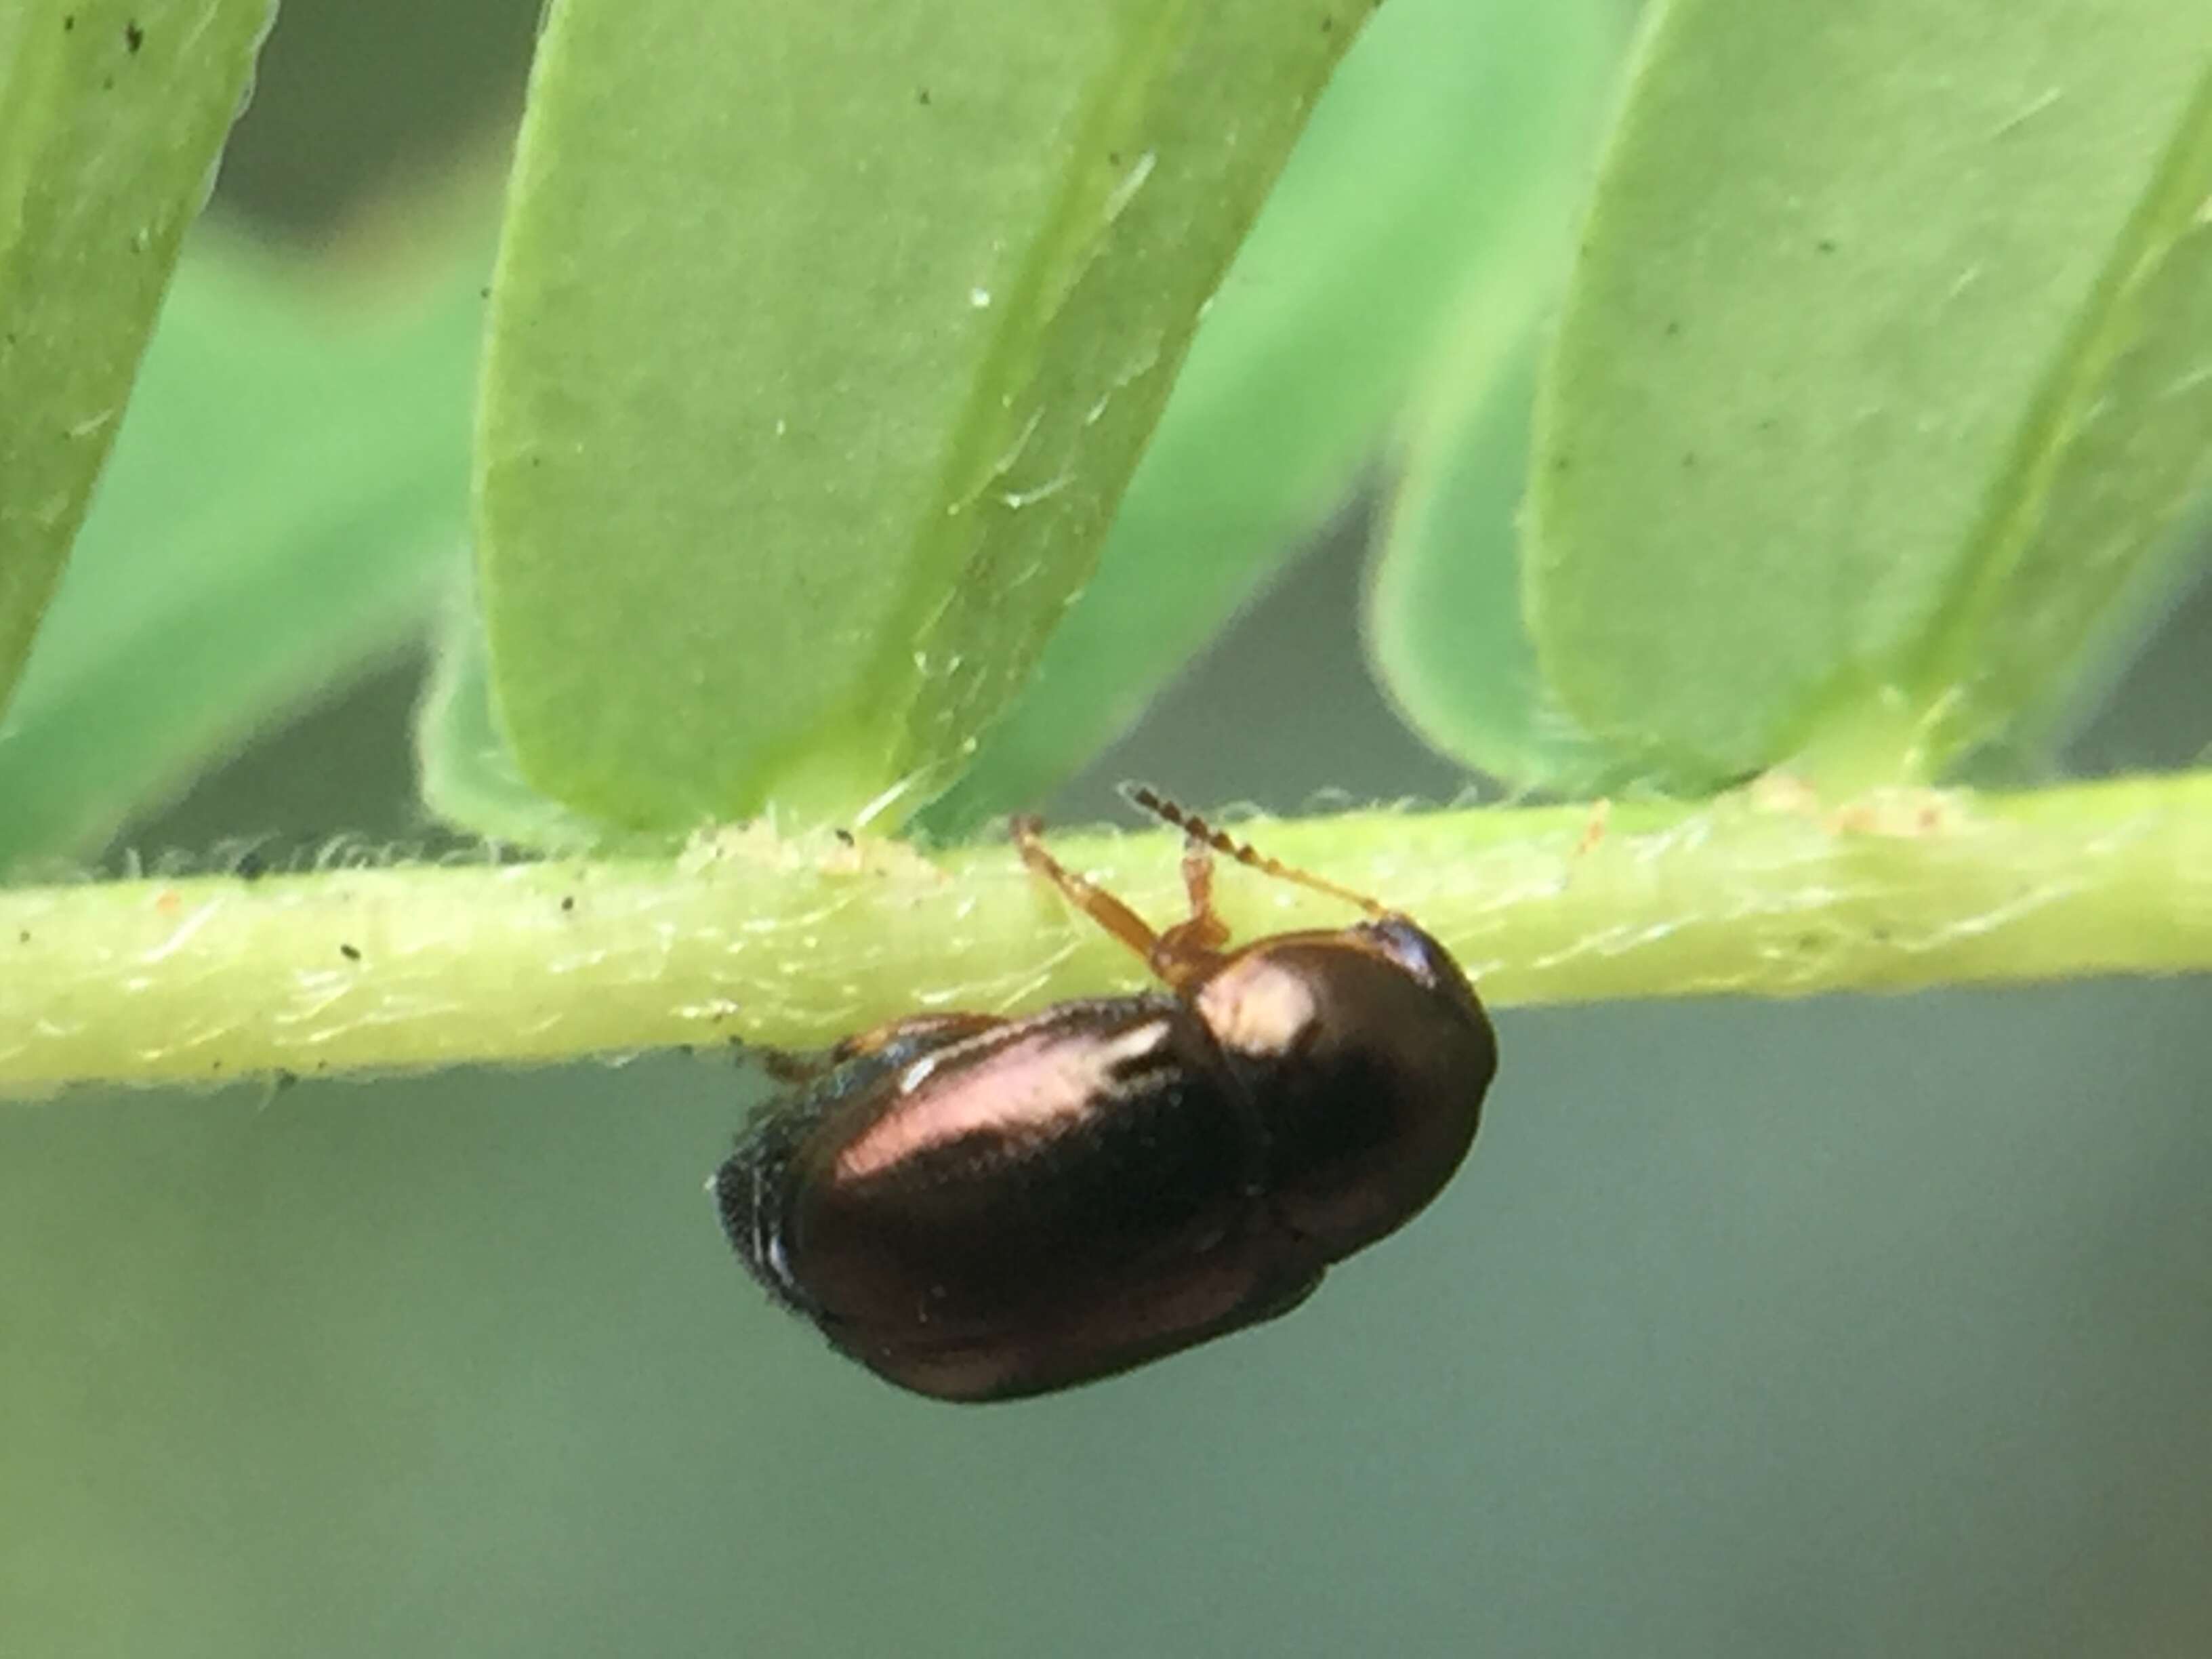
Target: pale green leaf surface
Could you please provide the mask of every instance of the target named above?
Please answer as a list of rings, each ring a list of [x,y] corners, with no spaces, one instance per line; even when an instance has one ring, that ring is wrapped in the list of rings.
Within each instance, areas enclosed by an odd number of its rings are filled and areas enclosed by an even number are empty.
[[[2009,520],[1990,526],[1988,553],[1924,649],[1914,684],[1920,702],[1939,708],[1942,744],[1952,749],[1991,736],[2022,714],[2049,726],[2078,665],[2094,669],[2172,595],[2207,544],[2201,526],[2183,527],[2187,506],[2212,487],[2212,64],[2208,64],[2195,108],[2182,128],[2166,175],[2143,209],[2137,264],[2118,271],[2112,299],[2088,319],[2099,337],[2082,343],[2081,383],[2059,388],[2042,442],[2027,459],[2041,473],[2023,480]]]
[[[435,288],[374,308],[309,294],[302,275],[204,227],[180,267],[109,467],[11,708],[0,724],[0,869],[21,858],[77,854],[295,700],[320,690],[414,631],[459,555],[465,532],[469,406],[482,302],[480,259],[454,258]]]
[[[1454,328],[1470,283],[1507,314],[1532,306],[1554,271],[1553,244],[1575,198],[1571,168],[1585,155],[1620,32],[1616,0],[1390,0],[1334,76],[1196,337],[1179,381],[1109,536],[1097,575],[1045,649],[1036,678],[986,738],[974,769],[923,820],[944,834],[1036,801],[1122,727],[1348,489]]]
[[[2022,787],[2051,781],[2065,746],[2083,734],[2112,696],[2128,684],[2139,658],[2200,585],[2212,580],[2212,491],[2200,491],[2196,501],[2148,556],[2136,560],[2135,572],[2084,638],[2069,672],[2032,694],[2000,736],[1973,749],[1958,770],[1963,779],[1980,786]],[[2212,759],[2212,748],[2205,749],[2199,759]]]
[[[481,617],[471,591],[454,597],[437,632],[434,662],[414,721],[418,778],[422,803],[440,819],[499,842],[550,854],[649,850],[656,837],[614,836],[602,825],[568,812],[524,782],[496,721],[489,685],[489,666]],[[657,838],[665,849],[672,836]]]
[[[1542,337],[1523,320],[1518,342],[1501,352],[1497,337],[1511,327],[1512,310],[1493,305],[1477,307],[1468,320],[1468,338],[1450,358],[1409,428],[1400,473],[1392,488],[1366,614],[1368,642],[1388,693],[1407,721],[1434,748],[1513,787],[1574,796],[1619,791],[1633,781],[1627,769],[1551,701],[1522,619],[1519,573],[1520,516],[1529,456],[1531,417]]]
[[[889,788],[914,804],[947,781],[1023,678],[1094,556],[1196,319],[1364,6],[1342,0],[1115,0],[1071,9],[1020,0],[850,0],[836,15],[763,0],[560,0],[541,40],[500,263],[478,443],[480,575],[497,710],[525,778],[567,807],[622,828],[684,828],[779,804],[804,816],[847,817]]]
[[[33,3],[0,7],[0,709],[6,708],[118,425],[185,229],[204,204],[221,144],[240,106],[259,44],[274,15],[274,0],[73,0],[68,4]]]
[[[1528,567],[1530,620],[1546,678],[1581,723],[1649,771],[1691,788],[1790,758],[1838,785],[1927,769],[2064,669],[2201,475],[2203,415],[2188,374],[2205,360],[2197,213],[2212,189],[2204,149],[2212,11],[2195,0],[1868,1],[1850,7],[1781,7],[1759,0],[1675,0],[1657,13],[1601,180],[1539,415]]]

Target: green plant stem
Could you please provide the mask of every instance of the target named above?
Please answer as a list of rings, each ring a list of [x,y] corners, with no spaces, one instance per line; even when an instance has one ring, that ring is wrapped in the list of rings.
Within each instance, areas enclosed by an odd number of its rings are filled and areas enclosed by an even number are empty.
[[[707,1042],[811,1048],[877,1021],[924,1009],[1014,1010],[1142,984],[1142,966],[1030,877],[1004,844],[958,850],[933,863],[896,844],[784,840],[759,827],[705,839],[678,860],[337,870],[284,877],[137,880],[0,891],[0,1091],[24,1094],[86,1081],[149,1082],[549,1061]],[[1276,856],[1376,894],[1418,919],[1455,951],[1492,1002],[1510,1005],[1694,994],[1782,995],[2212,969],[2212,773],[2081,785],[2009,797],[1903,791],[1825,806],[1778,781],[1712,803],[1349,815],[1237,828]],[[1161,922],[1182,913],[1176,842],[1167,833],[1057,836],[1054,850]],[[1343,905],[1253,872],[1231,869],[1220,879],[1222,906],[1239,935],[1347,921]]]

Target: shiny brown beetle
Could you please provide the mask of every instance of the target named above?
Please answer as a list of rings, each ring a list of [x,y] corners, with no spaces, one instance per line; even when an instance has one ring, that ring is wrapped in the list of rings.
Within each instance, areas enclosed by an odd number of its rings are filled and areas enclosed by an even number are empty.
[[[1014,824],[1016,847],[1032,870],[1146,961],[1165,992],[1062,1003],[1023,1018],[955,1013],[902,1019],[839,1044],[814,1076],[756,1117],[712,1183],[725,1227],[741,1259],[776,1301],[814,1322],[834,1346],[895,1383],[943,1400],[980,1401],[1035,1395],[1103,1377],[1289,1311],[1315,1291],[1328,1265],[1402,1226],[1443,1188],[1469,1149],[1497,1061],[1493,1033],[1475,994],[1446,950],[1410,921],[1364,897],[1258,854],[1146,790],[1131,798],[1185,831],[1189,918],[1162,932],[1048,854],[1033,819]],[[1346,929],[1279,933],[1232,951],[1212,901],[1212,851],[1359,906],[1369,919]]]

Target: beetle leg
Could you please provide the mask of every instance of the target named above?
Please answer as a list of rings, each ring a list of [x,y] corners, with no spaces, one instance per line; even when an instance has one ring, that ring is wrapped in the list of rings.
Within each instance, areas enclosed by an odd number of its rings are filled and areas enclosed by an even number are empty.
[[[1003,1023],[994,1016],[957,1012],[908,1017],[878,1025],[848,1037],[826,1048],[799,1050],[742,1044],[739,1051],[753,1060],[772,1081],[787,1089],[806,1086],[839,1066],[878,1053],[894,1043],[925,1039],[934,1044],[956,1041]]]
[[[1158,934],[1123,902],[1058,862],[1043,847],[1040,839],[1042,822],[1032,816],[1014,818],[1011,832],[1020,857],[1034,873],[1049,884],[1115,939],[1150,962],[1159,941]]]
[[[1188,963],[1194,968],[1211,962],[1230,937],[1230,928],[1212,906],[1212,854],[1206,842],[1195,836],[1188,837],[1181,868],[1191,911],[1188,919],[1164,931],[1152,953],[1156,970],[1172,984],[1176,976],[1163,964]]]
[[[1122,902],[1059,862],[1042,846],[1040,821],[1032,816],[1015,818],[1011,830],[1018,849],[1027,866],[1116,939],[1144,957],[1152,971],[1171,988],[1182,988],[1218,963],[1218,945],[1227,939],[1227,928],[1211,904],[1212,860],[1205,846],[1194,838],[1184,855],[1183,874],[1193,911],[1191,918],[1163,932],[1154,930]]]
[[[1005,1023],[996,1016],[969,1012],[951,1012],[904,1017],[845,1038],[827,1053],[829,1063],[835,1066],[879,1053],[894,1044],[921,1042],[931,1047],[942,1046],[987,1030]]]
[[[1182,863],[1182,872],[1190,907],[1190,919],[1181,926],[1213,946],[1225,942],[1230,932],[1226,924],[1214,909],[1212,901],[1212,853],[1206,842],[1196,836],[1188,837]]]
[[[804,1085],[832,1068],[838,1060],[836,1048],[800,1051],[775,1048],[748,1046],[741,1051],[755,1060],[765,1074],[779,1085],[788,1088]]]

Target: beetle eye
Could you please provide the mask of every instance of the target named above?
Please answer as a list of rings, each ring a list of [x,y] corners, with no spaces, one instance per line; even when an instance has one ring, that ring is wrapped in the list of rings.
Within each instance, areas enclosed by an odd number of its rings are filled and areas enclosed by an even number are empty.
[[[1453,990],[1469,996],[1465,976],[1455,960],[1426,933],[1403,917],[1393,916],[1358,925],[1347,931],[1421,984],[1431,988]]]

